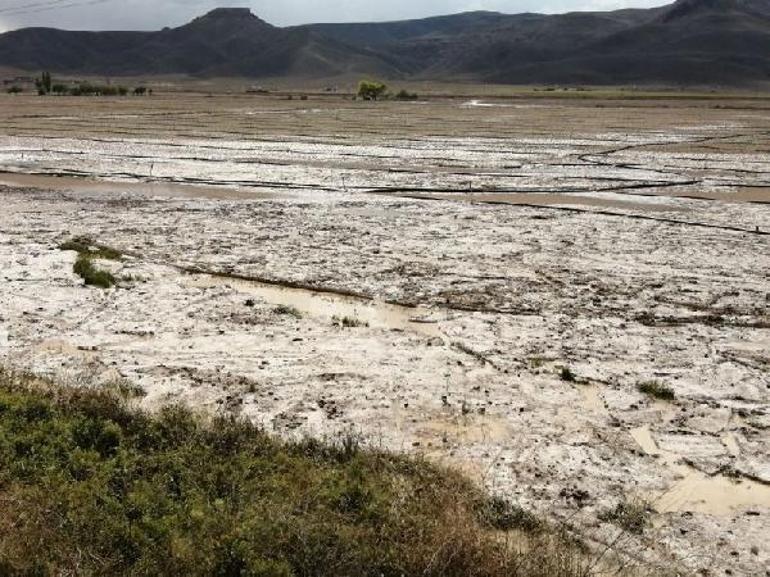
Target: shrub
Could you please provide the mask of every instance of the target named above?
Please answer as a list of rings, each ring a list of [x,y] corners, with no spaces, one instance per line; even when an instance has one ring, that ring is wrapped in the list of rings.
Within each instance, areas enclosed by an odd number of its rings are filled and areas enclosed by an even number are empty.
[[[521,532],[518,509],[488,497],[458,474],[413,458],[399,457],[346,443],[335,448],[319,441],[292,443],[275,439],[250,423],[222,417],[205,421],[180,408],[165,408],[152,416],[130,409],[115,393],[96,388],[66,389],[23,375],[0,371],[0,575],[83,575],[124,577],[146,575],[224,576],[409,577],[575,577],[589,574],[591,563],[575,546],[544,528]]]
[[[486,524],[497,530],[506,531],[517,529],[531,532],[539,530],[544,528],[544,524],[530,512],[499,497],[485,498],[477,504],[477,511]]]
[[[106,289],[115,285],[117,281],[113,275],[109,272],[95,267],[90,256],[80,254],[73,267],[73,272],[82,278],[87,286],[93,286]]]
[[[347,316],[341,318],[336,316],[332,318],[332,324],[344,328],[354,328],[367,327],[370,325],[366,322],[353,317]]]
[[[577,382],[577,378],[573,371],[568,367],[565,366],[560,368],[560,377],[563,381],[572,383]]]
[[[72,96],[125,96],[129,94],[129,89],[124,86],[98,85],[94,85],[87,82],[83,82],[73,87],[67,89],[68,94]],[[151,91],[146,92],[151,93]]]
[[[19,94],[24,92],[24,90],[22,87],[13,85],[15,86],[8,87],[7,92],[9,94]]]
[[[387,91],[387,86],[381,82],[375,81],[363,80],[359,83],[357,95],[364,100],[373,100],[375,101],[381,98]]]
[[[284,305],[278,305],[274,310],[275,313],[279,315],[285,315],[292,316],[298,319],[302,319],[302,313],[296,308],[292,306]]]
[[[41,77],[35,80],[35,84],[39,95],[45,95],[51,93],[52,83],[52,78],[50,72],[42,72]]]
[[[419,99],[418,94],[409,92],[404,89],[402,89],[393,97],[397,100],[404,101],[415,101]]]
[[[646,394],[654,398],[669,401],[675,400],[675,394],[672,388],[658,381],[645,381],[637,384],[637,388],[639,392]]]
[[[606,522],[610,522],[633,534],[642,534],[650,523],[650,519],[651,511],[647,503],[639,502],[630,502],[624,501],[619,503],[615,508],[604,512],[599,515],[599,519]]]
[[[88,237],[84,236],[74,237],[74,238],[59,245],[59,250],[70,251],[74,251],[82,255],[110,260],[120,260],[122,257],[122,253],[116,249],[96,243]]]

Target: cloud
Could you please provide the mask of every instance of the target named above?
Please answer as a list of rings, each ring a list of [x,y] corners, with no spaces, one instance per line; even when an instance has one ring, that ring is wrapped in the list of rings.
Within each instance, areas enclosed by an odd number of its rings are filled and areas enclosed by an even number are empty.
[[[316,22],[378,21],[415,18],[473,10],[491,10],[509,13],[528,12],[556,13],[577,10],[606,10],[631,6],[646,7],[664,4],[666,0],[408,0],[389,0],[385,2],[373,2],[369,0],[104,0],[81,6],[64,3],[62,7],[52,10],[16,14],[6,13],[0,21],[0,29],[27,26],[52,26],[69,29],[88,30],[151,30],[169,26],[177,26],[218,6],[250,7],[254,13],[271,23],[282,26]],[[5,6],[24,8],[23,0],[13,0]]]

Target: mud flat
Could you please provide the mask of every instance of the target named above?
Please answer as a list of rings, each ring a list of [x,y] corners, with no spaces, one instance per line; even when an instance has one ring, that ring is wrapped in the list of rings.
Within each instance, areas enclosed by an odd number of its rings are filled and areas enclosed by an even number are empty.
[[[355,429],[372,443],[452,462],[495,490],[544,515],[570,523],[597,545],[612,544],[639,564],[711,575],[765,575],[770,559],[766,543],[770,525],[770,199],[763,195],[770,180],[770,114],[754,105],[729,110],[682,101],[663,108],[617,103],[541,103],[532,108],[467,106],[458,101],[366,107],[347,102],[292,103],[229,97],[211,99],[188,97],[156,104],[92,104],[91,114],[109,115],[110,128],[86,122],[87,105],[62,98],[54,112],[43,98],[1,104],[0,169],[6,172],[0,217],[0,351],[4,363],[79,381],[125,379],[145,389],[147,407],[174,401],[248,417],[284,435],[332,435]],[[72,270],[77,255],[58,246],[79,235],[121,251],[123,259],[95,263],[113,272],[119,283],[109,290],[86,288]],[[641,534],[632,533],[617,512],[638,503],[649,522]],[[673,398],[661,401],[639,390],[650,382],[671,391]]]

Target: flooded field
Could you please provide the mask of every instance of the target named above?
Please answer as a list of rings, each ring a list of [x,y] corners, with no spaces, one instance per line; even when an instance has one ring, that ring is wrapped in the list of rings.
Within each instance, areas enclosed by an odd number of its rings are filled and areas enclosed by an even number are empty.
[[[571,524],[596,545],[611,544],[638,564],[706,575],[765,575],[770,561],[770,137],[770,100],[435,100],[413,103],[359,103],[331,97],[288,101],[268,97],[175,95],[120,100],[0,97],[0,275],[0,352],[4,363],[79,381],[124,379],[145,389],[145,406],[176,402],[248,417],[285,436],[332,435],[354,430],[376,446],[422,454],[463,468],[493,490],[552,519]],[[111,290],[88,288],[72,270],[78,254],[58,247],[77,236],[121,251],[122,259],[95,261],[119,280]],[[639,503],[650,524],[640,535],[625,530],[615,511]]]

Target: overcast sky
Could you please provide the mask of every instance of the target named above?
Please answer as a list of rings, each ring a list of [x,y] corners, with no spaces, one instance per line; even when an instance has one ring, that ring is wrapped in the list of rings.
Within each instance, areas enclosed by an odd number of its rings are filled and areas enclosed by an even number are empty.
[[[379,2],[374,0],[148,0],[0,0],[0,31],[27,26],[52,26],[62,28],[84,30],[153,30],[168,26],[177,26],[217,6],[235,6],[250,7],[255,14],[272,23],[281,26],[315,22],[379,21],[413,18],[475,10],[493,10],[508,13],[530,12],[555,13],[577,10],[605,10],[628,7],[647,7],[665,4],[673,0],[387,0]]]

